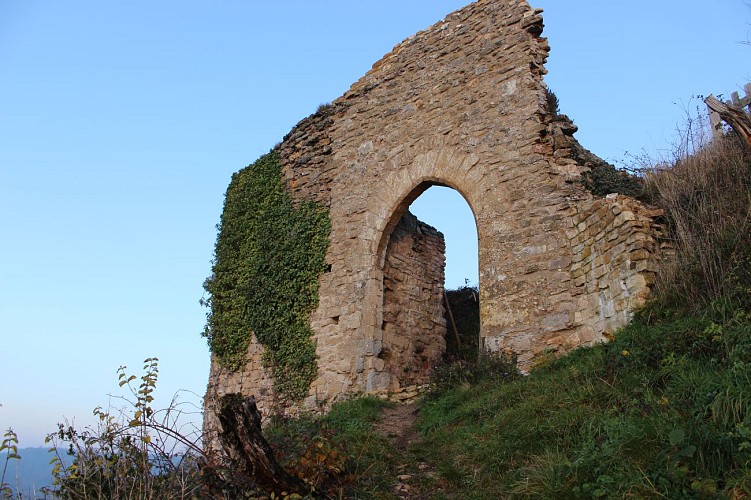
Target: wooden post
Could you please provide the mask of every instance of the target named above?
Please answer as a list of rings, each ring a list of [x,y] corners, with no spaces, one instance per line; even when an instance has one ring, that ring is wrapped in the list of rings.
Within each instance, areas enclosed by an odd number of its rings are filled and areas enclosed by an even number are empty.
[[[711,95],[704,100],[707,106],[713,138],[722,137],[722,121],[724,120],[740,134],[748,139],[747,125],[742,124],[748,120],[743,115],[748,117],[748,113],[751,113],[751,83],[744,84],[745,97],[741,98],[738,91],[732,92],[731,99],[724,104]]]
[[[444,288],[444,297],[447,309],[449,316],[454,332],[457,345],[457,349],[461,347],[461,342],[457,326],[454,319],[446,290]]]
[[[710,121],[710,125],[712,133],[713,139],[717,139],[722,137],[723,133],[722,120],[719,114],[711,109],[708,105],[707,107]]]

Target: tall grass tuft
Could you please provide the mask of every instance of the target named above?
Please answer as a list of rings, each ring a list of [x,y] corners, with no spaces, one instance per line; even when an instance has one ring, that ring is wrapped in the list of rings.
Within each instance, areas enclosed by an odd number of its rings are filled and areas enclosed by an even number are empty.
[[[685,138],[676,150],[671,163],[653,167],[647,174],[648,189],[653,193],[653,199],[666,211],[669,231],[675,247],[675,258],[664,264],[656,289],[659,300],[668,305],[691,311],[698,310],[721,298],[728,299],[747,305],[751,302],[751,179],[751,152],[743,140],[732,132],[712,142],[705,140],[704,128],[699,126]]]

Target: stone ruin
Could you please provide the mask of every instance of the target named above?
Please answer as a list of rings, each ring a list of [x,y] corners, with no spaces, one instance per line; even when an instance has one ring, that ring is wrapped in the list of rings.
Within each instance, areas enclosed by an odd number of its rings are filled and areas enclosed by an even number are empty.
[[[580,176],[599,160],[576,143],[572,122],[546,109],[545,63],[549,51],[540,11],[523,0],[479,0],[400,43],[340,98],[299,123],[276,148],[288,192],[296,200],[312,200],[328,208],[332,225],[326,260],[329,270],[320,277],[319,305],[310,319],[317,347],[318,375],[304,401],[295,404],[280,401],[261,359],[263,348],[254,338],[249,348],[247,367],[233,373],[212,358],[204,424],[209,432],[216,429],[214,410],[217,399],[225,393],[254,394],[265,415],[277,403],[288,410],[325,407],[338,398],[357,393],[395,393],[426,382],[430,369],[442,358],[446,328],[443,301],[444,244],[442,235],[407,212],[410,203],[431,186],[447,186],[461,193],[474,214],[479,242],[481,346],[491,351],[513,351],[523,369],[540,353],[559,353],[600,342],[629,321],[633,310],[643,305],[650,291],[660,245],[656,211],[624,195],[595,196],[581,187]]]

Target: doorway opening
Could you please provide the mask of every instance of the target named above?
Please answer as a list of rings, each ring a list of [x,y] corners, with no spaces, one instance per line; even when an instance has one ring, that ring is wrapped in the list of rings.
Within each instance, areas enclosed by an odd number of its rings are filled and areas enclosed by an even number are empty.
[[[444,303],[446,323],[446,347],[444,357],[447,361],[460,360],[475,360],[479,350],[480,326],[480,310],[478,242],[478,233],[474,215],[469,205],[459,192],[451,188],[442,186],[433,186],[414,201],[409,210],[425,223],[438,228],[443,233],[446,244],[446,261],[444,285]]]
[[[391,388],[405,387],[427,383],[434,368],[445,360],[466,359],[470,356],[476,356],[480,330],[479,307],[478,240],[474,216],[467,202],[458,192],[450,188],[433,185],[406,208],[388,237],[383,266],[382,350],[379,356],[383,363],[383,370],[389,374]]]

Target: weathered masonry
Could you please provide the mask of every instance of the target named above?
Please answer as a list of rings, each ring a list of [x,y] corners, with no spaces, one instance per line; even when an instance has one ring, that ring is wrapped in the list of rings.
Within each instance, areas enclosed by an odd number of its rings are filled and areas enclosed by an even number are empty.
[[[285,189],[295,201],[310,200],[328,209],[331,225],[325,272],[321,273],[318,304],[310,319],[317,357],[317,374],[302,404],[313,408],[350,393],[392,390],[421,382],[443,349],[443,242],[440,234],[406,214],[409,204],[433,184],[457,189],[470,206],[478,229],[482,344],[490,350],[513,350],[524,367],[540,352],[559,352],[598,342],[628,321],[632,310],[645,302],[653,276],[658,244],[654,210],[620,194],[598,199],[576,182],[594,159],[574,141],[571,121],[546,112],[545,63],[549,50],[540,13],[523,0],[480,0],[397,45],[341,97],[300,122],[274,150],[281,162]],[[271,371],[262,362],[263,347],[254,339],[247,350],[248,365],[234,372],[213,359],[207,400],[207,426],[213,426],[212,405],[224,393],[256,394],[263,407],[275,400]]]

